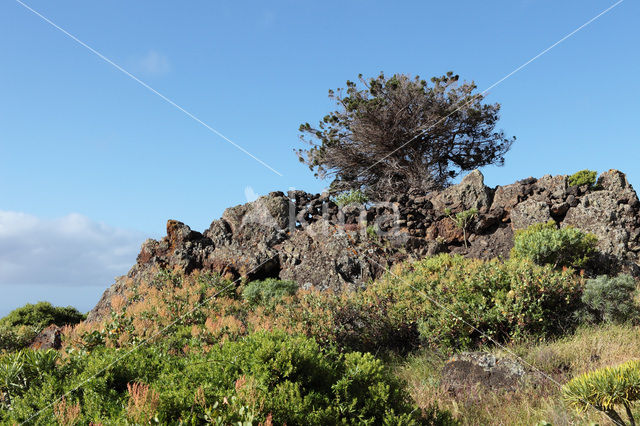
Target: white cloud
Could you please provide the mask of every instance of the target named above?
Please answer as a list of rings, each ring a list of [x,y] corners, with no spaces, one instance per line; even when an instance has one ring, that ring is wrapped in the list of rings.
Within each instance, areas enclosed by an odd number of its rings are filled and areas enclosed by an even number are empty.
[[[134,263],[141,244],[146,239],[142,233],[115,228],[91,220],[79,214],[72,214],[56,219],[43,219],[25,213],[6,211],[0,211],[0,285],[24,286],[29,285],[74,286],[99,286],[105,288],[110,285],[115,277],[126,273]]]
[[[251,186],[247,186],[244,191],[247,202],[251,202],[256,201],[259,197],[259,195],[255,192]]]
[[[151,50],[143,56],[139,58],[135,61],[135,67],[138,72],[153,75],[162,75],[168,73],[171,68],[168,58],[164,55],[154,50]]]

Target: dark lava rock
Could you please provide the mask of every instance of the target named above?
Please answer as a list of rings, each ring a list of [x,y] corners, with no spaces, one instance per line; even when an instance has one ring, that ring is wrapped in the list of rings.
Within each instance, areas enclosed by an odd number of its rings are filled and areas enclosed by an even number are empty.
[[[473,389],[483,388],[490,390],[504,390],[511,391],[517,389],[525,374],[525,369],[518,363],[507,358],[499,358],[491,354],[482,352],[467,352],[455,356],[446,363],[442,371],[442,378],[441,385],[449,392],[456,394],[461,394]]]
[[[61,345],[61,328],[54,324],[52,324],[46,328],[39,333],[34,339],[28,348],[36,350],[60,349]]]
[[[158,241],[146,240],[136,262],[126,276],[116,278],[116,283],[106,290],[96,307],[89,312],[87,321],[96,321],[109,314],[111,298],[115,295],[125,296],[127,287],[150,280],[160,268],[187,274],[198,271],[217,273],[229,279],[254,279],[275,278],[295,280],[302,286],[336,290],[361,287],[377,278],[392,264],[441,252],[449,252],[475,258],[508,257],[513,244],[513,232],[533,224],[554,219],[562,226],[573,226],[598,236],[599,258],[606,260],[606,273],[624,271],[640,277],[640,201],[623,173],[613,170],[602,173],[595,188],[578,188],[569,186],[567,176],[545,176],[539,179],[529,178],[509,185],[492,188],[485,186],[482,174],[476,170],[465,176],[459,184],[426,195],[415,191],[393,196],[389,201],[339,209],[327,194],[315,195],[301,191],[273,192],[252,202],[229,208],[202,233],[194,231],[180,221],[170,220],[167,224],[167,236]],[[450,209],[452,215],[471,208],[479,209],[479,214],[467,228],[465,246],[463,232],[443,210]]]

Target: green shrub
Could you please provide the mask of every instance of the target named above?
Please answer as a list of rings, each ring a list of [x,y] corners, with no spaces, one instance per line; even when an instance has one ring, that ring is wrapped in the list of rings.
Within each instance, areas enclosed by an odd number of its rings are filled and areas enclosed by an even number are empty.
[[[570,176],[568,181],[570,186],[581,186],[586,185],[590,188],[594,186],[596,182],[597,172],[585,169],[578,172]]]
[[[420,421],[406,400],[401,384],[394,379],[384,365],[370,354],[350,353],[342,355],[331,349],[323,349],[312,339],[300,336],[291,336],[281,331],[253,333],[242,341],[230,342],[212,349],[203,359],[187,361],[184,367],[164,374],[157,382],[161,398],[159,418],[167,423],[192,415],[195,421],[204,417],[211,409],[214,401],[227,401],[231,403],[216,405],[216,415],[228,424],[236,419],[241,408],[246,412],[254,413],[256,420],[264,422],[270,413],[274,424],[307,425],[342,424],[416,424]],[[207,402],[194,408],[194,396],[198,391]]]
[[[40,302],[36,304],[27,304],[20,308],[14,310],[0,320],[0,350],[19,350],[26,347],[40,331],[51,324],[55,324],[61,326],[69,324],[74,325],[85,319],[85,316],[72,307],[55,307],[47,302]]]
[[[368,201],[368,197],[359,189],[354,189],[339,194],[333,197],[333,201],[339,206],[341,207],[352,204],[356,204],[357,205],[366,203]]]
[[[419,336],[415,319],[406,321],[404,317],[397,314],[395,307],[397,300],[394,294],[378,294],[373,287],[361,292],[354,292],[338,295],[312,294],[308,295],[305,301],[305,310],[291,316],[295,321],[306,325],[310,331],[310,335],[330,344],[335,344],[342,350],[352,350],[375,353],[389,351],[405,353],[415,349],[419,344]]]
[[[41,330],[50,325],[54,324],[61,326],[69,324],[74,325],[84,320],[87,317],[71,306],[67,307],[54,307],[48,302],[39,302],[36,304],[27,304],[24,306],[16,309],[0,320],[0,327],[10,327],[27,326],[34,327]]]
[[[218,424],[257,424],[271,418],[274,424],[307,424],[314,425],[337,424],[420,424],[448,418],[447,413],[432,409],[429,420],[420,418],[420,413],[408,402],[403,386],[374,355],[351,352],[342,354],[331,348],[321,348],[314,339],[288,334],[283,331],[253,333],[241,340],[213,346],[206,351],[198,351],[195,347],[184,353],[169,353],[162,345],[140,346],[135,350],[98,347],[89,352],[71,350],[61,359],[56,351],[42,352],[25,351],[0,357],[0,391],[3,395],[0,424],[22,423],[44,409],[30,424],[49,424],[59,397],[68,392],[67,402],[72,405],[78,404],[81,410],[79,423],[125,424],[137,415],[130,409],[135,399],[131,391],[131,384],[136,383],[158,396],[153,405],[144,407],[144,418],[156,418],[160,424],[203,424],[212,422]]]
[[[0,358],[0,393],[3,397],[0,401],[0,407],[6,409],[10,407],[14,399],[24,394],[31,386],[35,386],[39,383],[49,374],[55,370],[57,361],[59,357],[58,352],[54,350],[40,351],[24,350],[17,352],[6,354]]]
[[[571,380],[562,388],[565,400],[568,404],[582,411],[586,410],[591,407],[601,411],[608,415],[616,424],[626,424],[616,410],[616,406],[623,405],[631,423],[635,424],[631,409],[631,405],[640,399],[640,361],[633,360],[614,367],[608,367],[586,373]]]
[[[513,259],[508,261],[468,259],[455,255],[442,254],[416,262],[398,265],[390,272],[360,291],[352,291],[336,294],[314,290],[303,290],[273,311],[259,318],[251,316],[252,327],[279,327],[304,333],[316,339],[324,346],[335,344],[342,350],[406,353],[421,344],[447,348],[469,348],[488,341],[483,334],[502,342],[523,339],[532,336],[539,338],[554,336],[577,325],[574,314],[579,307],[584,279],[569,270],[556,270],[547,265],[539,266],[527,259]]]
[[[340,355],[331,350],[322,350],[313,339],[291,336],[281,332],[253,334],[246,342],[229,345],[226,353],[242,360],[240,374],[254,378],[257,389],[266,388],[268,392],[263,396],[264,412],[273,413],[274,422],[280,424],[331,424],[344,423],[379,424],[383,423],[406,424],[418,418],[410,414],[412,410],[405,397],[401,387],[382,363],[371,355],[354,352]]]
[[[466,236],[468,226],[469,226],[478,213],[478,209],[474,208],[456,213],[454,217],[451,211],[448,207],[444,212],[446,216],[453,220],[457,227],[463,231],[463,239],[465,247],[469,246],[468,245],[467,240],[467,234]]]
[[[597,239],[593,234],[583,232],[570,226],[558,228],[553,220],[546,223],[533,224],[524,230],[515,231],[514,246],[511,253],[512,257],[529,259],[539,265],[549,264],[555,268],[564,267],[582,268],[595,258]]]
[[[298,289],[297,283],[290,281],[281,280],[272,278],[269,278],[264,280],[253,281],[247,284],[242,294],[243,298],[252,305],[265,305],[274,303],[286,296],[294,295]]]
[[[600,276],[594,279],[587,280],[582,297],[584,307],[580,312],[580,317],[583,321],[592,323],[607,322],[622,323],[636,319],[638,315],[638,308],[634,302],[635,295],[637,291],[637,284],[633,276],[622,274],[616,277]]]
[[[10,351],[19,350],[29,345],[41,330],[36,327],[23,325],[15,327],[0,326],[0,350],[6,350]]]
[[[378,226],[376,225],[368,225],[366,228],[366,234],[369,240],[375,241],[379,241],[380,238],[378,234]]]
[[[583,279],[569,271],[557,271],[548,266],[539,266],[526,259],[513,259],[503,263],[496,259],[487,261],[464,258],[458,255],[441,254],[418,262],[406,264],[372,285],[370,290],[384,297],[392,297],[394,301],[386,315],[400,325],[416,323],[423,341],[429,345],[448,348],[467,348],[486,341],[485,335],[502,342],[532,336],[542,338],[558,334],[574,325],[570,319],[579,305]]]
[[[92,421],[110,424],[124,424],[127,417],[126,408],[129,397],[127,385],[134,382],[153,383],[158,377],[161,371],[179,371],[181,367],[177,357],[169,355],[163,348],[141,346],[134,351],[101,347],[89,352],[71,351],[62,359],[57,351],[23,351],[0,358],[0,382],[9,384],[1,389],[5,394],[9,393],[11,398],[4,400],[7,410],[0,410],[0,423],[5,424],[23,423],[39,412],[38,417],[31,419],[28,424],[51,424],[54,406],[58,403],[61,395],[78,388],[66,397],[67,402],[81,405],[82,419],[81,424],[88,424]]]

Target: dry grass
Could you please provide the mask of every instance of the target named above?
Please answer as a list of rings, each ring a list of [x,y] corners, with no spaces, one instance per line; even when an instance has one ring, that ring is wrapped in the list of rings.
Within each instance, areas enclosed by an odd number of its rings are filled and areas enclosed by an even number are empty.
[[[603,415],[593,409],[581,414],[566,406],[562,401],[560,387],[551,381],[540,377],[530,380],[515,392],[493,392],[480,389],[471,389],[463,395],[450,395],[440,385],[440,373],[446,357],[432,352],[424,352],[396,363],[396,374],[407,383],[410,395],[419,407],[425,409],[435,404],[447,409],[463,424],[492,425],[535,425],[545,420],[555,426],[596,423],[603,425],[613,424]],[[629,325],[607,325],[579,329],[573,335],[548,343],[524,344],[508,348],[561,384],[582,373],[606,366],[614,365],[640,356],[640,329]],[[507,355],[504,350],[492,350],[499,355]]]
[[[54,405],[54,416],[58,424],[65,426],[73,426],[77,424],[79,420],[81,412],[81,408],[78,403],[72,404],[67,402],[66,398],[62,397],[62,399]]]
[[[575,376],[584,372],[603,367],[619,364],[627,360],[640,357],[640,329],[634,326],[626,325],[606,325],[578,329],[573,335],[553,342],[530,347],[517,348],[527,361],[548,373],[557,374],[564,371],[560,378],[568,379],[567,375]]]
[[[127,407],[127,413],[131,419],[140,424],[144,424],[148,423],[153,419],[159,404],[159,395],[149,385],[140,383],[128,383],[127,387],[129,395],[129,401]]]

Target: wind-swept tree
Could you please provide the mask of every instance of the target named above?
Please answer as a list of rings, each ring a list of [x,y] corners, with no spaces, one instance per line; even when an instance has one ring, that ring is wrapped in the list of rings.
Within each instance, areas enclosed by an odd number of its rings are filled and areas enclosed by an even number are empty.
[[[500,104],[484,104],[484,94],[476,92],[477,86],[472,82],[458,83],[459,76],[449,72],[445,76],[431,78],[431,85],[418,77],[412,78],[401,73],[388,78],[382,73],[377,77],[366,79],[360,74],[359,83],[347,81],[346,89],[330,90],[328,96],[336,102],[338,109],[327,114],[315,128],[308,123],[300,125],[301,139],[310,145],[308,149],[296,150],[300,160],[305,163],[321,178],[332,178],[331,190],[338,192],[353,189],[363,190],[369,197],[378,198],[414,187],[425,192],[445,187],[461,172],[492,164],[502,165],[506,153],[515,139],[506,138],[504,132],[494,130],[499,117]]]

